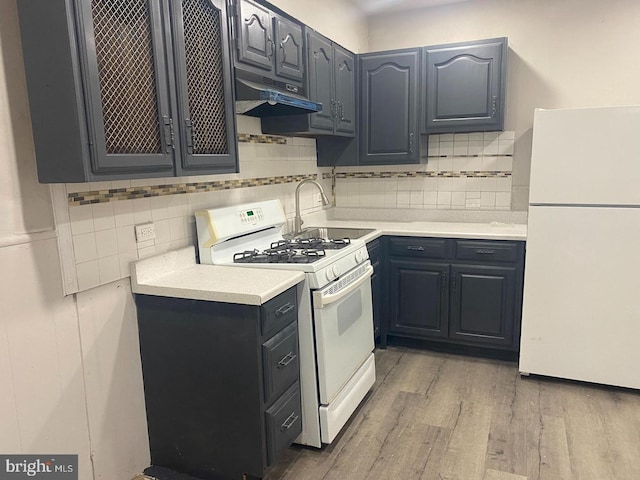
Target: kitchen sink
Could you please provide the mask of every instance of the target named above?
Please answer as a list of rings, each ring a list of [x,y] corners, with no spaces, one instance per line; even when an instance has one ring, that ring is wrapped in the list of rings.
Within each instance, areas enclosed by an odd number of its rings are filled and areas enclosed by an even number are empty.
[[[303,231],[292,238],[299,238],[301,239],[312,238],[339,239],[344,238],[357,239],[375,231],[375,229],[361,228],[331,227],[311,227],[301,230]]]

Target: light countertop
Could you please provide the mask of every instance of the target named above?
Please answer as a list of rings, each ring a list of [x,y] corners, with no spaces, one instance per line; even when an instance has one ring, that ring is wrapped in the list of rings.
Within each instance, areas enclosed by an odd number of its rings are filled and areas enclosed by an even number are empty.
[[[489,216],[484,217],[485,221],[468,221],[468,216],[462,217],[465,221],[438,221],[426,220],[404,221],[383,220],[369,217],[368,212],[361,210],[356,215],[350,212],[355,219],[342,218],[336,215],[335,211],[321,212],[304,218],[304,228],[319,227],[336,227],[366,229],[372,229],[376,230],[361,238],[366,242],[383,235],[460,238],[470,239],[509,240],[525,241],[527,236],[527,223],[513,223],[507,219],[496,216],[498,220],[494,220]],[[396,217],[402,217],[402,212],[396,211]]]
[[[187,247],[135,262],[132,266],[131,280],[133,293],[250,305],[261,305],[305,279],[304,273],[299,271],[261,269],[227,266],[206,265],[196,264],[195,247]]]

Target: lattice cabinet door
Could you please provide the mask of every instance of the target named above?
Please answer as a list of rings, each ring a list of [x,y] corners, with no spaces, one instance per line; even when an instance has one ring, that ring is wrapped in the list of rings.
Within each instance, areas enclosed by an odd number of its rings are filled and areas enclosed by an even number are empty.
[[[128,176],[172,176],[174,172],[174,154],[176,146],[175,126],[171,118],[168,75],[164,42],[161,4],[160,0],[78,0],[79,28],[86,41],[78,43],[84,54],[85,82],[90,142],[92,146],[92,171],[97,174],[115,174],[126,172]]]
[[[228,43],[226,6],[224,0],[169,0],[174,61],[176,68],[176,85],[178,109],[177,120],[181,137],[181,161],[176,164],[177,175],[185,175],[201,173],[228,173],[237,171],[235,115],[233,109],[230,50]]]

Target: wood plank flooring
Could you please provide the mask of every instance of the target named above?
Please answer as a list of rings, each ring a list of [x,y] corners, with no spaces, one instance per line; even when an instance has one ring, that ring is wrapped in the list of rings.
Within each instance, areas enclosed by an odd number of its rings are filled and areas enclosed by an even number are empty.
[[[377,380],[371,392],[335,441],[321,449],[293,446],[269,472],[264,480],[414,480],[640,480],[640,392],[535,377],[520,378],[517,363],[396,347],[376,351]]]

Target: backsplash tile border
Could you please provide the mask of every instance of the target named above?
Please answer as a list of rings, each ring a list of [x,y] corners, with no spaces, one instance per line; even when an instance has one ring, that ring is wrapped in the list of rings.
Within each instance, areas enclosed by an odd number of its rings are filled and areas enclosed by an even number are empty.
[[[129,200],[183,194],[217,191],[251,187],[296,183],[306,179],[317,180],[318,174],[299,174],[294,175],[250,178],[204,182],[195,182],[119,188],[68,193],[67,197],[68,205],[73,206],[113,202],[121,200]]]
[[[396,172],[390,171],[384,172],[365,171],[361,172],[345,172],[323,173],[323,179],[332,179],[333,175],[337,179],[357,178],[358,179],[377,179],[400,178],[499,178],[510,177],[513,173],[510,171],[445,171],[440,172],[432,171],[400,171]]]
[[[242,133],[237,136],[239,142],[246,143],[257,143],[276,144],[287,145],[287,137],[283,136],[273,135],[259,134],[246,134]]]

